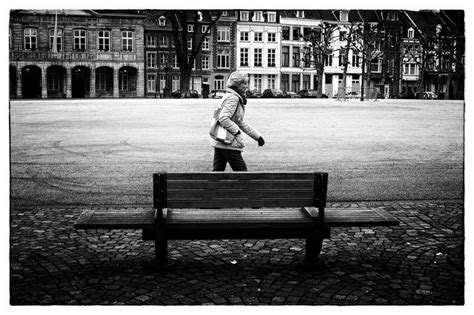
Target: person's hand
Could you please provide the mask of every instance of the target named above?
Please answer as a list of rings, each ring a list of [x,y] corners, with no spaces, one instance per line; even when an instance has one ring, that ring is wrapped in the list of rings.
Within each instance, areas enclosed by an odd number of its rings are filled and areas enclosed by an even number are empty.
[[[264,139],[261,137],[259,137],[258,142],[258,146],[263,146],[265,143]]]

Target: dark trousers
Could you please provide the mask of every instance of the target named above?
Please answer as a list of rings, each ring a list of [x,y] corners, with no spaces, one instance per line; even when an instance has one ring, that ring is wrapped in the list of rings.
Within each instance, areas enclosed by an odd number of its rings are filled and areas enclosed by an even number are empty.
[[[213,167],[213,171],[224,171],[226,167],[227,163],[229,163],[233,171],[247,171],[247,167],[245,161],[243,160],[241,152],[236,150],[231,150],[215,148],[214,154]]]

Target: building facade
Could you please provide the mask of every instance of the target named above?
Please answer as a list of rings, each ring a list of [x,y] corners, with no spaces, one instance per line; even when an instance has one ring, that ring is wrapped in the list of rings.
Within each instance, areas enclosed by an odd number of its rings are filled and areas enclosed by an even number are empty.
[[[237,27],[237,44],[236,48],[237,66],[237,70],[249,75],[249,89],[260,93],[267,89],[276,89],[280,88],[280,69],[281,27],[279,24],[279,16],[276,11],[249,11],[243,10],[239,12]]]
[[[130,12],[110,14],[106,11],[100,12],[89,10],[60,10],[56,11],[38,10],[33,11],[23,10],[13,10],[11,14],[9,33],[10,41],[10,92],[12,98],[83,98],[106,97],[144,97],[144,54],[143,41],[144,37],[143,16]]]
[[[465,42],[464,35],[464,11],[458,10],[418,11],[394,10],[231,10],[227,11],[199,11],[199,23],[195,25],[195,12],[191,11],[187,25],[187,44],[189,49],[198,44],[192,42],[192,34],[207,34],[196,57],[190,77],[190,90],[196,90],[201,97],[207,97],[210,91],[224,89],[227,76],[233,71],[237,70],[249,75],[249,88],[260,93],[269,88],[296,93],[302,89],[317,90],[320,76],[324,95],[329,97],[349,93],[361,94],[363,72],[370,72],[367,95],[377,95],[381,97],[408,97],[424,91],[432,91],[450,98],[463,98]],[[10,15],[9,36],[10,71],[10,98],[167,97],[181,89],[181,76],[173,39],[173,29],[165,14],[157,16],[153,23],[149,23],[149,11],[118,10],[12,10]],[[337,26],[332,33],[331,52],[326,59],[323,74],[318,73],[310,53],[311,47],[305,39],[309,33],[321,27],[321,23],[329,23]],[[377,26],[378,32],[370,35],[377,38],[372,43],[376,57],[366,63],[359,48],[350,47],[345,61],[348,30],[357,23],[358,27]],[[344,66],[347,61],[345,90],[341,92]],[[210,23],[219,13],[220,17],[215,25]]]

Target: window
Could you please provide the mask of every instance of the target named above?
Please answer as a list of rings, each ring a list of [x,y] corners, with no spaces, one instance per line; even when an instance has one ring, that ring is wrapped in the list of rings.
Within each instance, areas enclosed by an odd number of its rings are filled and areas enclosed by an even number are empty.
[[[193,45],[192,38],[188,38],[187,41],[187,46],[188,50],[192,50]]]
[[[249,55],[248,57],[249,52],[248,48],[241,48],[240,51],[240,66],[248,66],[249,64]]]
[[[296,17],[299,18],[304,18],[305,16],[304,11],[300,10],[296,11]]]
[[[222,15],[220,16],[227,17],[228,15],[228,11],[222,11]]]
[[[381,71],[381,59],[373,59],[371,62],[370,66],[371,68],[371,72],[376,73],[380,73]]]
[[[148,35],[147,38],[147,47],[156,47],[156,37],[153,35]]]
[[[240,20],[243,21],[249,21],[249,12],[247,11],[241,11],[240,14]]]
[[[133,32],[131,31],[122,31],[122,50],[127,51],[132,51],[133,49]]]
[[[223,52],[218,52],[217,57],[217,67],[220,68],[230,68],[230,54],[226,51],[221,51]]]
[[[269,33],[267,34],[268,42],[276,42],[276,33]]]
[[[263,33],[261,32],[255,32],[254,35],[254,41],[257,42],[262,42],[263,40]]]
[[[346,40],[347,32],[345,31],[340,31],[339,34],[339,40],[342,41]]]
[[[284,92],[285,92],[289,91],[290,87],[289,80],[289,75],[287,74],[282,74],[281,77],[281,84],[280,86],[283,91]]]
[[[289,40],[290,38],[290,27],[286,26],[283,26],[282,29],[282,39],[285,40]]]
[[[275,61],[276,55],[276,49],[268,49],[268,67],[275,67],[276,65]]]
[[[332,66],[333,55],[331,54],[325,57],[325,66]]]
[[[253,21],[261,22],[265,21],[263,19],[263,16],[262,11],[256,11],[254,12]]]
[[[172,78],[172,91],[179,91],[180,89],[180,77],[177,75],[173,75]]]
[[[156,75],[152,74],[148,75],[147,76],[147,88],[148,92],[156,92]]]
[[[61,29],[57,29],[56,32],[56,51],[62,51],[62,31]],[[51,29],[49,33],[50,33],[50,50],[53,50],[54,42],[54,29]]]
[[[272,74],[268,75],[268,88],[273,89],[275,89],[276,83],[275,85],[276,81],[276,75]]]
[[[176,54],[172,54],[172,64],[173,68],[179,68],[179,66],[177,56]]]
[[[270,22],[276,22],[276,13],[274,12],[268,12],[267,15],[267,21]]]
[[[254,88],[259,92],[261,92],[262,88],[262,75],[260,74],[255,74],[254,79]]]
[[[300,33],[300,28],[298,27],[294,27],[293,30],[293,40],[299,40],[301,34]]]
[[[352,67],[360,67],[360,58],[357,52],[353,50],[352,53],[352,64],[351,62]]]
[[[240,40],[243,41],[249,41],[249,32],[240,32]]]
[[[85,50],[86,48],[86,31],[84,30],[74,30],[73,35],[74,33],[74,50]]]
[[[204,34],[208,31],[209,27],[208,25],[202,25],[201,33],[202,32]]]
[[[308,75],[303,75],[303,89],[310,89],[310,76]]]
[[[230,40],[230,27],[224,27],[220,26],[222,27],[218,27],[217,33],[217,41],[220,42],[229,42]]]
[[[37,29],[35,28],[28,28],[24,29],[24,48],[27,50],[36,50],[37,48]]]
[[[295,67],[299,67],[300,65],[300,48],[298,47],[293,47],[293,66]]]
[[[258,48],[254,49],[254,66],[262,66],[262,50],[261,48]]]
[[[99,31],[98,36],[98,50],[101,51],[109,51],[110,49],[110,32],[108,31]]]
[[[150,68],[156,68],[156,52],[147,52],[147,67]]]
[[[340,21],[348,21],[348,11],[342,10],[340,12]]]
[[[48,90],[53,91],[59,91],[60,89],[60,80],[59,73],[55,72],[48,72],[47,76],[47,80]]]
[[[168,42],[168,37],[166,36],[160,36],[160,47],[168,47],[169,43]]]
[[[282,49],[282,66],[285,67],[289,67],[289,46],[283,46]]]
[[[98,90],[105,91],[107,87],[107,79],[106,72],[102,71],[97,71],[96,74],[96,89]]]
[[[205,37],[203,40],[202,45],[202,50],[204,50],[208,51],[210,49],[209,46],[210,48],[209,43],[209,37]]]
[[[209,50],[209,37],[204,37],[203,41],[202,42],[202,50]]]
[[[194,32],[194,24],[188,24],[188,32],[192,32],[190,33]]]
[[[214,82],[214,89],[219,90],[225,89],[224,80],[223,76],[219,76],[221,75],[217,76],[216,75]]]
[[[209,56],[202,56],[201,60],[202,70],[209,70]]]
[[[165,75],[160,75],[160,83],[159,81],[160,87],[160,92],[163,93],[164,89],[165,87],[166,89],[166,79]]]
[[[345,50],[341,48],[339,52],[339,66],[344,66],[345,58]]]
[[[413,28],[409,28],[408,31],[408,38],[414,38],[414,30]]]
[[[160,61],[159,59],[160,65],[166,65],[168,61],[168,56],[167,54],[163,54],[163,53],[159,55]]]
[[[163,16],[162,15],[159,19],[159,26],[166,26],[166,18]]]
[[[129,83],[128,71],[121,70],[120,72],[119,70],[119,90],[122,91],[128,91],[129,86],[128,82]]]

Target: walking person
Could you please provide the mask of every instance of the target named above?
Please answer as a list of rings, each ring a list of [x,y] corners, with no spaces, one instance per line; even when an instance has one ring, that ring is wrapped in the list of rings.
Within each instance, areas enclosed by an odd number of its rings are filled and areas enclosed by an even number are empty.
[[[226,167],[227,163],[229,163],[233,171],[247,171],[247,167],[245,162],[242,157],[242,152],[245,145],[243,140],[242,131],[259,143],[257,144],[262,147],[265,143],[259,131],[254,128],[244,120],[245,108],[247,101],[245,94],[248,87],[248,80],[242,73],[236,72],[232,72],[229,77],[226,84],[227,88],[219,108],[215,111],[214,124],[221,128],[222,133],[218,132],[213,133],[212,131],[216,129],[211,125],[211,145],[214,149],[213,171],[224,171]],[[217,137],[217,133],[221,133],[221,137]]]

